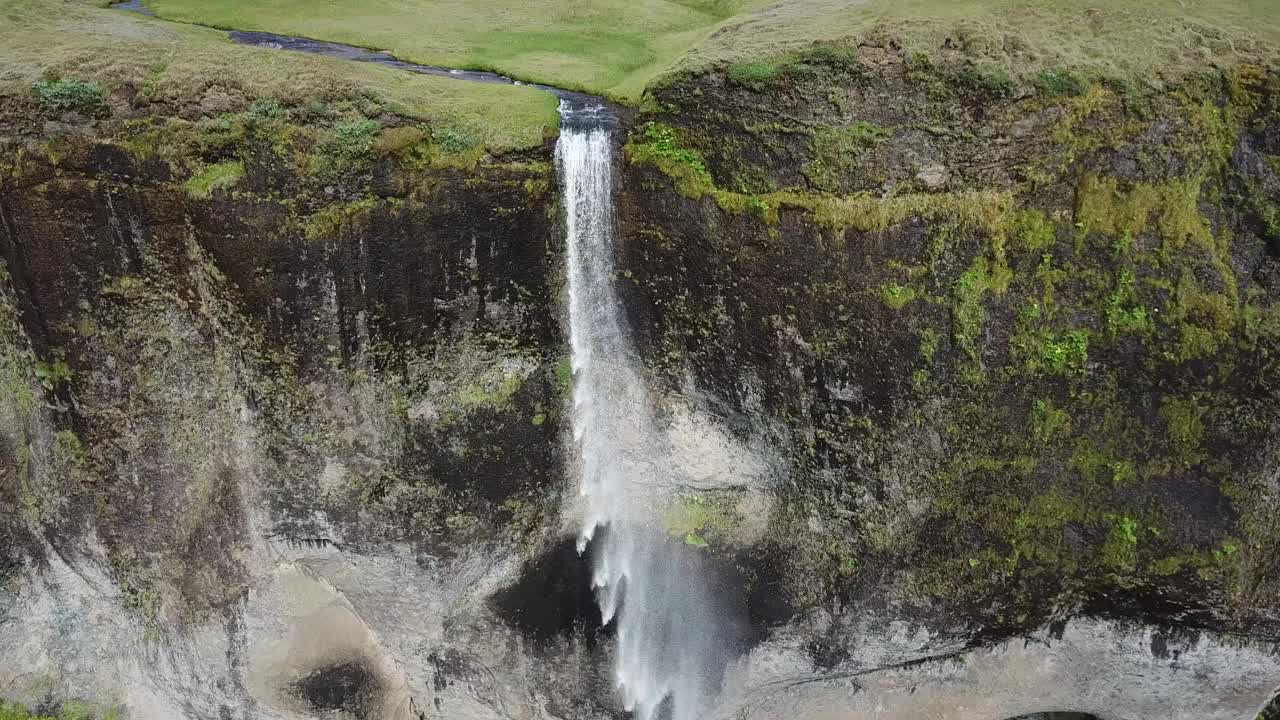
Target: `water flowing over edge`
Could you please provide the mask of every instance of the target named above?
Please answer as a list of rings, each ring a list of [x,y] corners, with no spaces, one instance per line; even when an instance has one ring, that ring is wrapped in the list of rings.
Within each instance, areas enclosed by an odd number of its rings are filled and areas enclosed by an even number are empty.
[[[699,551],[670,540],[661,530],[653,487],[671,482],[672,460],[651,408],[650,399],[614,285],[613,241],[614,231],[610,115],[604,105],[561,100],[562,130],[556,153],[563,183],[568,249],[569,322],[573,371],[573,435],[580,452],[582,492],[586,501],[586,517],[579,540],[580,552],[592,544],[593,584],[605,623],[617,623],[615,681],[626,709],[635,713],[636,720],[694,720],[702,717],[714,699],[730,649],[708,585]]]

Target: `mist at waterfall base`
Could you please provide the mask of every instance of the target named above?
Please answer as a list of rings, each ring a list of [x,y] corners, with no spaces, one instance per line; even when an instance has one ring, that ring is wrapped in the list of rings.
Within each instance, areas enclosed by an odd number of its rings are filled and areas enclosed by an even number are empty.
[[[591,548],[593,585],[604,623],[616,625],[615,682],[626,708],[639,720],[693,720],[705,717],[716,699],[727,663],[735,655],[740,628],[734,593],[716,589],[719,584],[706,552],[668,537],[661,529],[657,499],[679,485],[670,450],[658,425],[614,287],[611,117],[599,103],[561,101],[562,131],[557,147],[566,212],[571,353],[574,375],[573,432],[580,451],[582,487],[587,513],[578,546],[579,553]]]

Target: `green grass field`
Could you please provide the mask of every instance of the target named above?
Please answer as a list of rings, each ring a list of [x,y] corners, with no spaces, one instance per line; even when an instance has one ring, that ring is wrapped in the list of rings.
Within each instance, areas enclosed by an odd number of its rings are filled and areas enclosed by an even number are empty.
[[[1244,61],[1280,61],[1280,2],[1273,0],[957,0],[783,0],[739,14],[681,60],[681,67],[692,70],[769,57],[816,42],[845,42],[870,38],[893,39],[909,51],[942,52],[944,47],[969,60],[1005,67],[1015,76],[1028,76],[1047,68],[1072,68],[1096,75],[1140,81],[1160,79],[1174,80],[1189,73]]]
[[[314,0],[148,0],[147,5],[163,18],[228,28],[269,31],[383,49],[407,61],[461,68],[494,70],[527,80],[606,94],[625,100],[638,99],[647,82],[707,35],[717,24],[737,11],[761,4],[761,0],[352,0],[337,2]]]
[[[412,74],[371,65],[234,44],[220,31],[160,21],[73,0],[0,0],[0,94],[27,94],[41,77],[53,74],[95,81],[109,90],[129,82],[156,101],[199,100],[206,87],[219,83],[237,87],[250,97],[272,97],[288,103],[353,95],[356,91],[372,91],[399,112],[425,120],[437,127],[454,127],[484,142],[493,152],[541,145],[546,132],[557,127],[556,100],[549,94],[529,88],[479,84]]]

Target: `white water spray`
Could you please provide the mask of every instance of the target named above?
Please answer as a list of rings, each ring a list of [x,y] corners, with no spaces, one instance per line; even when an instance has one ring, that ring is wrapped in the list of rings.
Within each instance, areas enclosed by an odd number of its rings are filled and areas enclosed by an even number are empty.
[[[567,211],[569,309],[574,388],[573,432],[581,450],[582,491],[587,501],[587,518],[578,543],[581,552],[591,543],[594,562],[593,582],[605,623],[616,622],[617,637],[616,682],[627,710],[634,712],[636,720],[700,720],[713,702],[728,653],[724,629],[707,583],[699,551],[667,538],[655,521],[655,488],[673,483],[671,456],[656,421],[614,287],[611,143],[606,109],[562,101],[563,128],[557,148]]]

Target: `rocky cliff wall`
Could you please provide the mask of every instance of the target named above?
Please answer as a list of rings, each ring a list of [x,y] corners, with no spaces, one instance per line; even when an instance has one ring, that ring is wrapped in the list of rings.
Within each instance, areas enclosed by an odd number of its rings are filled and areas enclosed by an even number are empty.
[[[1249,718],[1280,681],[1275,655],[1276,315],[1280,124],[1275,73],[1246,67],[1170,90],[1084,82],[1067,74],[1030,89],[948,58],[820,47],[775,63],[673,80],[619,134],[619,278],[681,482],[660,487],[667,533],[703,555],[751,621],[728,671],[717,717],[949,717],[996,720],[1037,711],[1078,710],[1105,718]],[[561,330],[559,202],[550,149],[502,158],[355,96],[291,107],[211,92],[198,104],[145,108],[122,90],[94,115],[53,114],[20,99],[0,106],[0,499],[0,646],[0,695],[35,705],[79,696],[133,718],[616,717],[609,646],[571,535],[578,523],[566,434],[569,373]]]
[[[261,103],[190,118],[118,107],[109,116],[48,119],[32,106],[7,107],[9,143],[0,198],[0,290],[4,381],[0,487],[10,509],[0,521],[5,579],[0,647],[22,662],[0,678],[4,695],[31,702],[76,696],[123,707],[128,717],[271,717],[336,708],[364,717],[417,717],[499,657],[518,657],[519,631],[483,652],[469,623],[494,621],[491,599],[530,557],[559,542],[561,499],[569,492],[560,438],[568,378],[558,319],[558,205],[547,150],[528,157],[493,158],[453,147],[358,98],[318,111]],[[561,607],[539,612],[522,598],[504,610],[510,622],[533,636],[560,637],[590,606],[589,587],[575,555],[565,571],[583,607],[560,620]],[[499,687],[447,711],[504,702]],[[593,672],[566,667],[589,687]]]
[[[1087,82],[1065,71],[1027,88],[941,53],[932,57],[868,45],[854,51],[822,46],[784,58],[681,79],[655,92],[655,109],[638,119],[627,140],[621,208],[626,304],[653,370],[673,389],[698,387],[703,403],[744,436],[763,437],[784,454],[765,539],[744,547],[733,538],[734,513],[708,530],[711,550],[748,559],[760,622],[798,622],[811,628],[808,651],[818,666],[845,667],[886,634],[861,627],[870,616],[913,621],[940,634],[920,647],[895,642],[888,655],[906,661],[950,642],[978,644],[1081,615],[1120,617],[1270,640],[1276,638],[1277,344],[1280,340],[1280,78],[1262,67],[1243,67],[1158,91],[1122,83]]]

